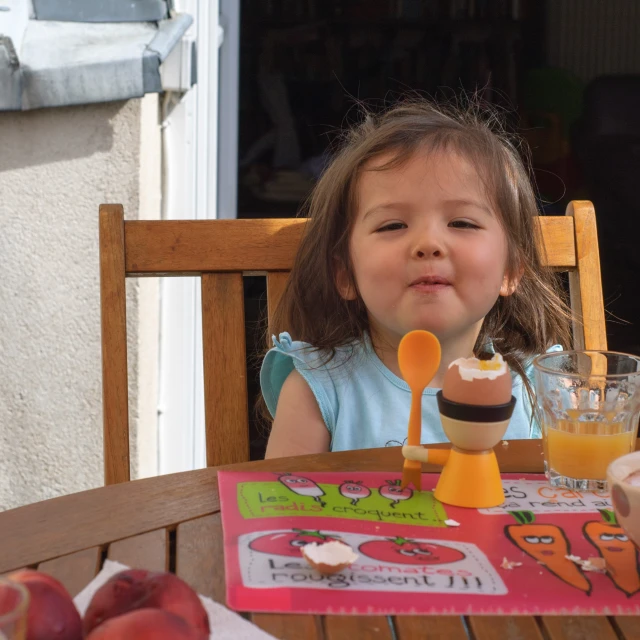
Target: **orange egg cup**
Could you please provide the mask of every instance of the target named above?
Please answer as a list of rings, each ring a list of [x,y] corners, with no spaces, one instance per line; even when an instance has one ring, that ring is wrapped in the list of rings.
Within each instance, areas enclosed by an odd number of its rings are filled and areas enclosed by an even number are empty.
[[[504,495],[498,463],[493,447],[501,441],[505,434],[517,400],[512,396],[509,403],[490,406],[461,404],[447,400],[439,391],[437,397],[444,432],[452,443],[452,449],[433,449],[425,448],[421,456],[421,461],[443,466],[441,474],[433,495],[442,503],[469,508],[487,508],[501,505],[504,501]]]

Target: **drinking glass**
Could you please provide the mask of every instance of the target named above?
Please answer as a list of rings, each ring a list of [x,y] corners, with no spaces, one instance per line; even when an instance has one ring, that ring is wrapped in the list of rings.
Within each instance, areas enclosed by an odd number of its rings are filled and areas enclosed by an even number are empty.
[[[14,582],[4,578],[0,578],[0,640],[24,640],[26,636],[27,613],[29,604],[29,593],[27,589],[24,585]]]
[[[606,490],[606,471],[609,464],[616,458],[628,453],[634,449],[640,412],[640,358],[627,354],[604,351],[565,351],[540,355],[534,361],[535,380],[538,414],[541,424],[543,439],[545,474],[552,486],[580,490]]]

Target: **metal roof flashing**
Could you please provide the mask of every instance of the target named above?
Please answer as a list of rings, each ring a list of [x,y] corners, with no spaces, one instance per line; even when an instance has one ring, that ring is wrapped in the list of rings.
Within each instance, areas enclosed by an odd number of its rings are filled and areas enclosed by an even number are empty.
[[[26,20],[21,35],[15,23],[5,29],[8,13],[0,13],[0,111],[32,109],[123,100],[162,90],[160,65],[177,45],[194,20],[189,14],[183,14],[155,22],[148,21],[110,22],[78,22],[32,19]],[[22,43],[19,48],[15,46],[16,39]],[[152,6],[154,2],[143,3]]]

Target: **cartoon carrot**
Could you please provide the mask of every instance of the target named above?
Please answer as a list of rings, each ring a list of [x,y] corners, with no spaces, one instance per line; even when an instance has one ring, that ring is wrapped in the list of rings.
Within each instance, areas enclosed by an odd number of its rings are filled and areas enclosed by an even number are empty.
[[[617,588],[622,591],[629,597],[640,591],[640,577],[636,549],[617,522],[615,515],[611,510],[599,510],[604,521],[591,521],[584,523],[583,532],[586,539],[595,546],[600,556],[605,560],[607,573]]]
[[[570,554],[570,544],[563,530],[556,525],[544,524],[534,524],[535,516],[532,511],[515,511],[511,513],[519,524],[505,526],[505,534],[509,540],[528,555],[543,565],[553,574],[568,584],[583,591],[589,596],[591,590],[591,585],[578,566],[566,557]]]

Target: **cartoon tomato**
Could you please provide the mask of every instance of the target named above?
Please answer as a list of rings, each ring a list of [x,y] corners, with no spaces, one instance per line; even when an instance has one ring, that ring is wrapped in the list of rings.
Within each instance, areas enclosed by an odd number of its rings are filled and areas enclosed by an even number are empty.
[[[306,478],[288,473],[284,473],[279,476],[279,481],[286,487],[297,495],[311,497],[323,507],[327,504],[320,497],[325,495],[324,491],[314,482]]]
[[[312,542],[321,543],[337,540],[337,538],[320,533],[320,531],[309,531],[294,529],[291,531],[283,531],[264,535],[252,540],[249,545],[252,550],[269,554],[293,557],[301,557],[301,547]]]
[[[379,492],[382,497],[392,501],[390,505],[394,509],[400,500],[406,500],[411,498],[413,494],[413,490],[409,488],[401,489],[401,479],[394,480],[386,480],[387,485],[383,485],[379,488]]]
[[[458,550],[444,545],[414,541],[399,537],[382,540],[373,540],[362,543],[359,547],[360,553],[375,560],[399,564],[422,565],[431,565],[452,563],[465,559],[465,554]]]
[[[358,501],[371,495],[370,489],[366,486],[362,486],[362,481],[355,481],[346,480],[339,487],[340,494],[344,497],[351,500],[351,505],[356,505]]]

